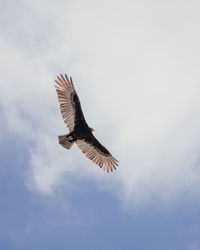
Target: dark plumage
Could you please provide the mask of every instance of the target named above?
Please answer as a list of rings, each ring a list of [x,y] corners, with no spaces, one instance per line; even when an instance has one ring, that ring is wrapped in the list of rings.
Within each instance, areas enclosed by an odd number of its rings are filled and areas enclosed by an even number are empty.
[[[70,149],[75,142],[82,152],[90,159],[102,168],[107,170],[107,172],[112,171],[116,168],[118,162],[110,153],[94,136],[91,129],[86,122],[82,111],[80,101],[74,87],[73,83],[72,78],[68,79],[67,75],[65,73],[65,77],[62,75],[58,76],[55,82],[57,83],[56,88],[62,116],[68,128],[70,133],[65,135],[59,136],[59,142],[64,148]]]

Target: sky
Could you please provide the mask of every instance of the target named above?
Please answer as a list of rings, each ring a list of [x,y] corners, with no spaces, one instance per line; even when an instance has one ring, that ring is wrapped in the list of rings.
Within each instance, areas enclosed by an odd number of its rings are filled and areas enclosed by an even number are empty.
[[[104,1],[78,0],[72,1],[34,0],[0,0],[0,94],[0,113],[1,117],[0,130],[0,249],[17,250],[89,249],[130,250],[200,250],[200,245],[200,115],[200,72],[200,30],[199,1],[174,1],[142,0]],[[65,73],[72,76],[88,125],[96,130],[94,134],[119,162],[118,170],[108,175],[90,161],[74,145],[69,151],[59,146],[57,137],[68,132],[62,119],[54,86],[54,81],[59,73]]]

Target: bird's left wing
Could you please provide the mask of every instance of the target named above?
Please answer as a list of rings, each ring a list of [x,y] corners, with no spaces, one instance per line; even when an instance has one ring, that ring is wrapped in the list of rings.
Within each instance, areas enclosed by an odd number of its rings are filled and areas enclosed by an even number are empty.
[[[65,78],[61,73],[60,77],[58,76],[57,75],[57,80],[54,81],[58,84],[56,85],[55,85],[58,96],[59,103],[62,116],[65,123],[69,129],[70,132],[72,132],[74,128],[75,124],[75,106],[72,99],[73,97],[76,93],[72,80],[72,79],[70,76],[70,81],[65,73]]]
[[[103,145],[101,145],[99,141],[92,135],[91,137],[83,140],[77,140],[76,143],[80,150],[91,160],[95,163],[101,168],[103,168],[104,171],[107,170],[107,172],[112,171],[117,168],[115,167],[118,166],[118,162]]]

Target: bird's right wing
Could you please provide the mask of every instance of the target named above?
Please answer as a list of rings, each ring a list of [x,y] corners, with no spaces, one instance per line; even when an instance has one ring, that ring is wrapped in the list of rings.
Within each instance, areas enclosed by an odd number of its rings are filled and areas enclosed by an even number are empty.
[[[74,128],[75,124],[75,119],[76,109],[75,105],[74,100],[73,101],[75,95],[77,96],[72,80],[72,79],[70,76],[70,81],[65,73],[65,78],[61,73],[60,77],[58,76],[57,75],[57,80],[54,81],[58,84],[56,85],[55,85],[58,96],[58,100],[60,105],[60,109],[61,111],[62,117],[70,132],[72,132]]]
[[[103,145],[92,135],[92,136],[88,138],[83,140],[79,140],[75,141],[75,142],[79,148],[86,156],[88,158],[98,165],[101,169],[102,167],[104,171],[107,170],[107,172],[111,171],[111,172],[118,166],[118,162]]]

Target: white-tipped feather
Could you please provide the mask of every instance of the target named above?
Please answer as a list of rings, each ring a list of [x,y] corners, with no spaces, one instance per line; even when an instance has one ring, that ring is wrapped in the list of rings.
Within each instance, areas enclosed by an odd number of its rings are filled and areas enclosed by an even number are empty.
[[[83,140],[77,140],[76,143],[79,148],[86,156],[88,158],[97,164],[101,168],[103,168],[103,170],[109,172],[109,170],[112,172],[114,168],[115,170],[117,165],[118,167],[117,161],[113,156],[109,154],[107,155],[104,154],[99,151],[91,144],[90,144]]]
[[[57,85],[55,85],[58,96],[59,103],[62,116],[65,123],[69,129],[70,132],[72,132],[74,127],[74,117],[75,111],[73,105],[72,105],[70,97],[73,92],[75,92],[74,86],[73,85],[66,75],[65,74],[65,78],[62,74],[56,78],[58,79],[56,80],[55,81]]]

